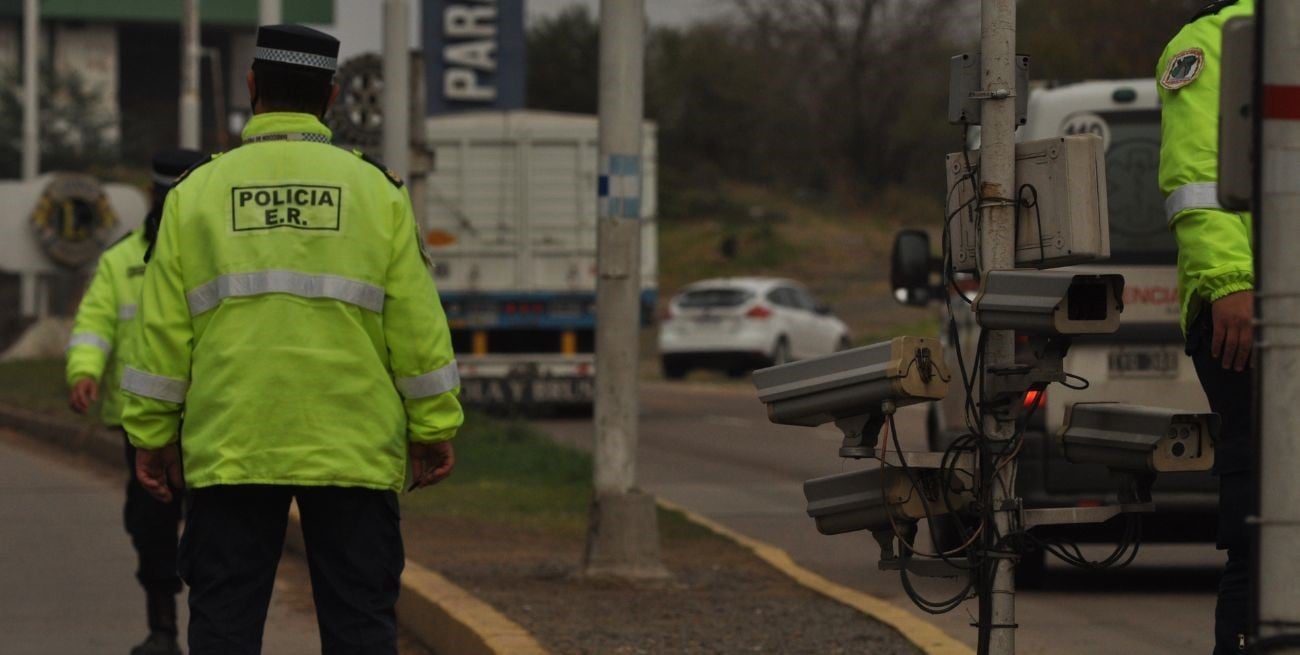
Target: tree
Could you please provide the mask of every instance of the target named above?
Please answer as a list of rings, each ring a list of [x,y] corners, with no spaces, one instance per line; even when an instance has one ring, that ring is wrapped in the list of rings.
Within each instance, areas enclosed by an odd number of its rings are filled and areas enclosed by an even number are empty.
[[[585,7],[580,5],[568,8],[552,18],[543,19],[527,31],[528,68],[527,103],[528,108],[577,113],[594,114],[597,110],[599,50],[599,26]]]
[[[60,74],[47,61],[41,64],[39,99],[40,113],[39,117],[41,170],[83,170],[98,165],[110,165],[118,159],[117,143],[109,138],[113,122],[104,116],[101,107],[101,95],[97,90],[88,88],[83,78],[75,70]],[[17,69],[0,70],[0,178],[15,178],[21,174],[22,114],[21,81]]]

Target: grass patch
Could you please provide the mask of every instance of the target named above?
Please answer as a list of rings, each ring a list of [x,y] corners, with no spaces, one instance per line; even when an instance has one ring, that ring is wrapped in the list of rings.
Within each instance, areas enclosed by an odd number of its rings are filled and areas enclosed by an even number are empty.
[[[587,509],[592,493],[592,461],[588,455],[553,443],[526,423],[489,417],[483,414],[470,412],[455,442],[457,465],[454,474],[431,491],[402,496],[405,510],[416,514],[454,516],[556,529],[567,532],[579,532],[585,529]]]
[[[64,380],[65,361],[60,358],[11,361],[0,363],[0,401],[38,412],[83,420],[87,418],[73,413],[67,406],[67,387]],[[96,419],[98,412],[98,406],[90,413],[89,419]]]
[[[560,532],[572,536],[583,535],[587,528],[588,512],[593,492],[591,455],[555,443],[534,427],[520,420],[499,419],[475,412],[467,412],[465,424],[455,441],[457,464],[454,474],[431,490],[402,497],[404,511],[417,516],[452,516],[494,523],[507,523]],[[691,522],[682,513],[659,509],[659,528],[664,540],[716,538],[712,532]]]

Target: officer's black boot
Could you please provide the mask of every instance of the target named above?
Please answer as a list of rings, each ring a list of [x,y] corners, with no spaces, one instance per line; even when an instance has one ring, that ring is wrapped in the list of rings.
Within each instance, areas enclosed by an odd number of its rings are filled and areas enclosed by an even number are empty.
[[[132,649],[131,655],[182,655],[177,638],[178,633],[177,626],[175,594],[168,591],[148,590],[147,595],[147,609],[150,634],[144,642]]]

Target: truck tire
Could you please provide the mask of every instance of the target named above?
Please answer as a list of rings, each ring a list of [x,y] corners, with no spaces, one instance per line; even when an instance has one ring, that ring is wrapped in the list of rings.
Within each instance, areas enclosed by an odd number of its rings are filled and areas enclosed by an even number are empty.
[[[661,359],[663,373],[664,377],[669,380],[680,380],[684,378],[690,369],[684,362],[678,359],[672,359],[665,357]]]

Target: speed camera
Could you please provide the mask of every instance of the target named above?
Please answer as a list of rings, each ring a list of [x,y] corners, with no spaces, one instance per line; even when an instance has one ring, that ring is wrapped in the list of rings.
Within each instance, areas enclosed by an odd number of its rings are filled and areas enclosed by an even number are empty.
[[[984,275],[974,306],[978,324],[987,329],[1013,330],[1030,334],[1067,336],[1072,335],[1113,333],[1118,329],[1123,305],[1124,277],[1117,274],[1084,274],[1067,271],[993,270]]]
[[[752,376],[760,399],[767,407],[769,419],[774,423],[812,427],[833,421],[845,433],[846,441],[840,455],[848,457],[869,457],[885,418],[894,408],[942,398],[946,395],[950,375],[944,361],[942,346],[937,339],[905,336],[868,346],[843,351],[825,356],[758,370]]]
[[[1195,413],[1171,409],[1131,405],[1109,402],[1087,402],[1067,406],[1063,425],[1058,435],[1066,458],[1069,462],[1102,464],[1116,472],[1176,472],[1209,470],[1214,465],[1214,447],[1221,425],[1219,415],[1211,413]]]

